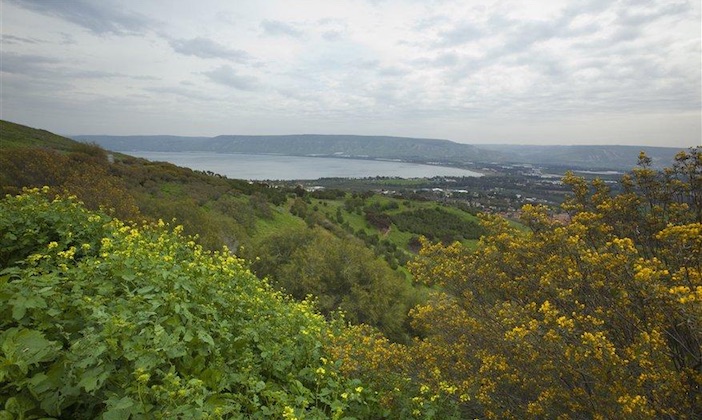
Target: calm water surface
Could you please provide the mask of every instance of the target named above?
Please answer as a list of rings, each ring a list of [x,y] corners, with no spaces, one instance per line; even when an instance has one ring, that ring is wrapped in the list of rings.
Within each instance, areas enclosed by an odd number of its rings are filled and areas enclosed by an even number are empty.
[[[163,161],[197,170],[211,171],[235,179],[260,180],[311,180],[334,177],[358,178],[382,176],[406,178],[444,176],[468,176],[472,177],[483,176],[479,173],[462,169],[447,167],[400,162],[318,157],[305,157],[274,155],[233,154],[204,152],[148,152],[128,151],[127,154],[148,159],[152,161]]]

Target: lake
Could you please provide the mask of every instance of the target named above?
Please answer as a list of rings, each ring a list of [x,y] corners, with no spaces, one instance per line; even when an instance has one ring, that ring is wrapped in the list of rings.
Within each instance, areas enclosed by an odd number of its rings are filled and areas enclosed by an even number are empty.
[[[309,157],[274,155],[234,154],[207,152],[168,152],[130,151],[124,153],[154,161],[163,161],[197,170],[209,171],[235,179],[258,180],[313,180],[321,178],[357,178],[374,177],[427,178],[436,176],[479,177],[483,174],[463,169],[431,165],[401,162],[321,157]]]

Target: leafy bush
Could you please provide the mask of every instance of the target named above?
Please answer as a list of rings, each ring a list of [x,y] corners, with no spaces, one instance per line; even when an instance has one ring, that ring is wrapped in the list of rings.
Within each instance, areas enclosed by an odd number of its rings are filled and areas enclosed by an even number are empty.
[[[400,230],[410,232],[424,236],[432,240],[438,240],[448,243],[458,240],[469,239],[477,239],[485,232],[478,223],[467,220],[455,214],[438,207],[417,209],[394,214],[391,217],[392,221]]]
[[[110,173],[105,151],[96,146],[76,144],[75,150],[68,154],[48,149],[30,148],[0,149],[0,193],[19,193],[23,187],[39,187],[47,185],[60,190],[66,190],[75,195],[90,209],[96,210],[102,207],[110,209],[115,216],[133,220],[140,215],[133,195],[127,188],[123,179]]]
[[[341,378],[323,346],[329,332],[323,317],[314,313],[309,302],[296,302],[274,291],[248,271],[243,262],[225,250],[209,253],[179,233],[180,227],[171,231],[162,223],[140,227],[126,225],[99,213],[89,212],[71,198],[50,199],[46,192],[35,189],[0,202],[0,235],[2,254],[0,281],[0,389],[0,418],[32,418],[41,417],[125,419],[129,418],[322,417],[349,415],[377,417],[380,412],[372,392],[357,381]]]
[[[408,300],[412,292],[411,287],[402,275],[392,270],[355,238],[340,239],[320,227],[283,229],[263,238],[245,250],[247,258],[253,261],[252,268],[260,277],[269,277],[273,285],[299,299],[313,295],[321,312],[327,316],[340,309],[344,311],[348,320],[354,323],[365,323],[378,328],[394,340],[404,340],[403,324],[408,310]]]
[[[486,232],[475,251],[457,243],[447,245],[425,241],[418,259],[407,265],[416,280],[435,288],[430,299],[411,310],[410,319],[419,336],[410,347],[394,343],[362,327],[343,330],[330,349],[343,361],[343,373],[360,377],[379,391],[379,400],[399,416],[511,419],[524,418],[575,418],[702,419],[702,177],[702,149],[679,153],[672,168],[654,171],[644,155],[639,168],[622,178],[622,191],[613,195],[605,183],[596,179],[591,184],[569,173],[563,180],[574,191],[562,206],[571,216],[567,223],[553,220],[544,206],[524,206],[522,220],[530,230],[517,229],[498,216],[485,216],[483,222]]]
[[[552,220],[543,206],[524,206],[522,219],[531,231],[519,231],[498,217],[485,218],[485,226],[489,230],[474,253],[458,244],[448,246],[425,243],[420,258],[409,266],[417,280],[442,287],[430,302],[412,310],[413,325],[427,336],[414,349],[424,367],[418,377],[437,393],[448,384],[452,386],[466,416],[497,418],[702,418],[702,228],[702,155],[699,149],[677,155],[675,165],[660,172],[651,170],[644,155],[640,166],[622,180],[623,192],[612,195],[606,184],[596,179],[591,185],[570,173],[563,179],[574,191],[562,207],[571,213],[571,219],[566,225]]]
[[[380,212],[376,212],[371,209],[365,209],[365,219],[369,224],[377,229],[381,230],[385,230],[389,229],[392,223],[392,219],[388,214]]]

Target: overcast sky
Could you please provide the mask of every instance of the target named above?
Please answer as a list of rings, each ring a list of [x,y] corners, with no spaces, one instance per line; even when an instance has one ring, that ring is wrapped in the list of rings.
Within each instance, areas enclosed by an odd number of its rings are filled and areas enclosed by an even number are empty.
[[[308,133],[382,135],[440,138],[466,143],[563,144],[625,144],[687,147],[701,144],[701,17],[699,0],[445,1],[348,0],[288,1],[250,0],[2,0],[2,69],[1,118],[64,134],[158,134],[191,135]]]

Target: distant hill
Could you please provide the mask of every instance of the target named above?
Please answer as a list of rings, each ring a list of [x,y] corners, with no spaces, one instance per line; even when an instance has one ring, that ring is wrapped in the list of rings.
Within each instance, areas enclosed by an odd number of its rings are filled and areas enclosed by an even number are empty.
[[[382,159],[397,159],[417,161],[437,161],[457,163],[464,163],[470,161],[486,161],[500,159],[499,153],[478,148],[474,146],[442,140],[381,136],[332,135],[294,135],[260,136],[225,135],[210,138],[198,137],[154,136],[120,136],[81,135],[72,137],[78,141],[94,142],[107,149],[118,151],[168,151],[172,152],[191,151],[205,151],[229,153],[274,154],[294,156],[317,156],[356,157]]]
[[[633,146],[547,146],[525,145],[467,145],[446,140],[380,136],[334,135],[287,135],[265,136],[223,135],[214,137],[79,135],[72,138],[85,142],[93,142],[109,150],[125,152],[137,151],[184,152],[189,151],[229,153],[272,154],[295,156],[349,157],[379,159],[395,159],[419,162],[440,162],[450,164],[491,163],[526,163],[584,169],[612,169],[627,170],[636,165],[639,153],[644,150],[658,167],[670,165],[674,156],[680,149],[676,148]]]
[[[500,153],[503,159],[516,163],[523,163],[596,169],[618,169],[629,170],[637,164],[639,154],[642,150],[653,160],[654,166],[662,167],[670,165],[675,155],[682,149],[665,147],[601,145],[546,146],[534,145],[478,145],[482,149]]]

